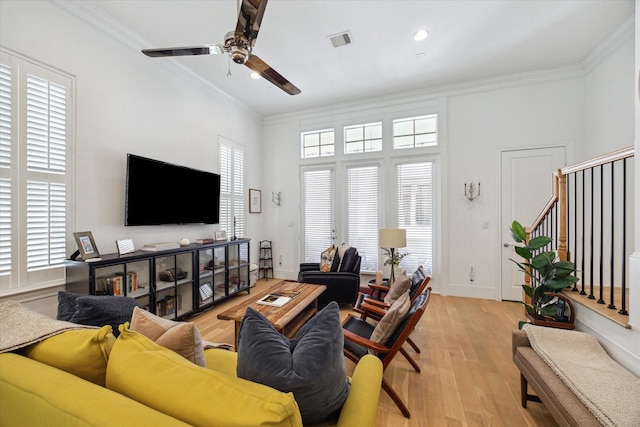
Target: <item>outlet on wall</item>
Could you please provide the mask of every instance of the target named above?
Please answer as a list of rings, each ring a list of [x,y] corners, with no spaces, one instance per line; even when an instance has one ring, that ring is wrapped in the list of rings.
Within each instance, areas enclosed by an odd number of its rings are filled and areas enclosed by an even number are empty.
[[[470,267],[469,278],[470,282],[473,282],[475,277],[475,273],[474,268],[473,266]]]

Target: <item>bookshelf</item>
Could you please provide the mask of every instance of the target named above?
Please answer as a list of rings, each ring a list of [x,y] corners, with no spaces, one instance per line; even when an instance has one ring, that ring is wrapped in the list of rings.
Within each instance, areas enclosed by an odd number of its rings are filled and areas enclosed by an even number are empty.
[[[114,254],[101,255],[101,260],[88,263],[82,261],[66,260],[66,291],[84,294],[126,296],[135,298],[142,307],[155,314],[170,319],[180,319],[207,308],[242,291],[250,292],[249,279],[250,258],[249,260],[250,239],[240,239],[232,241],[218,242],[206,244],[192,244],[181,248],[153,251],[138,251],[124,255]]]

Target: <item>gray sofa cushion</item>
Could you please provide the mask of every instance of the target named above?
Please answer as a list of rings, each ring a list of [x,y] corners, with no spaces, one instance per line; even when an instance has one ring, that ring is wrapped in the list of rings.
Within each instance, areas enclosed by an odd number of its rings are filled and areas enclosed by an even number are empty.
[[[249,307],[246,312],[239,332],[237,373],[238,377],[270,386],[284,392],[292,392],[298,405],[305,425],[314,424],[336,419],[349,392],[349,385],[343,353],[343,336],[338,304],[333,301],[306,323],[299,331],[295,339],[289,339],[280,334],[263,315]]]

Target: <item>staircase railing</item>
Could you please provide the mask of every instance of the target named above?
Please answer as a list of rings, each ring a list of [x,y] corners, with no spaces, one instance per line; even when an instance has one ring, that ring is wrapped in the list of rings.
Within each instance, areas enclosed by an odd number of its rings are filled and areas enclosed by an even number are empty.
[[[634,147],[628,147],[593,159],[560,169],[553,173],[553,194],[535,221],[527,230],[531,237],[545,235],[552,238],[551,249],[556,250],[560,259],[574,261],[580,282],[571,290],[571,294],[580,295],[624,316],[628,319],[628,258],[632,249],[634,196],[634,174],[633,165]],[[573,298],[580,303],[580,298]]]

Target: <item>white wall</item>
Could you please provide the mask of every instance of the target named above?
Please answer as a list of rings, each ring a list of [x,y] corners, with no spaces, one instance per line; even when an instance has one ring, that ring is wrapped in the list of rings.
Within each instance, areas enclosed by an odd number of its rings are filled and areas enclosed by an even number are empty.
[[[585,115],[585,144],[576,147],[576,162],[592,158],[620,148],[634,145],[634,92],[630,86],[634,80],[635,43],[634,38],[634,20],[631,19],[602,44],[585,62],[586,73],[584,81],[585,101],[584,105]],[[610,46],[616,42],[619,46]]]
[[[258,188],[262,174],[262,120],[260,116],[228,99],[213,89],[176,71],[167,65],[143,56],[135,42],[118,39],[119,34],[98,16],[84,14],[83,9],[73,10],[73,3],[42,1],[4,1],[0,2],[0,40],[3,47],[76,76],[76,210],[76,230],[69,230],[68,239],[69,253],[76,249],[72,231],[91,230],[101,253],[117,252],[116,239],[132,238],[136,247],[159,241],[179,241],[182,236],[194,240],[200,237],[212,237],[217,225],[124,227],[124,204],[126,152],[219,173],[217,149],[218,134],[245,146],[247,154],[246,186]],[[247,224],[247,237],[258,236],[260,232],[260,218],[249,214]],[[253,259],[258,251],[252,250]]]

